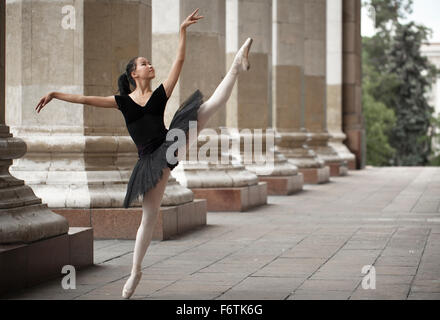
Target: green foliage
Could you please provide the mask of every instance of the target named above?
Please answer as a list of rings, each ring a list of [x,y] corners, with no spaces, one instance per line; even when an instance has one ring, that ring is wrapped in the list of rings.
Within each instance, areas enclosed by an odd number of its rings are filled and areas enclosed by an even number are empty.
[[[428,40],[430,29],[415,23],[401,24],[398,18],[404,18],[406,14],[411,12],[412,0],[370,0],[363,3],[374,6],[377,32],[372,38],[363,37],[363,104],[367,134],[367,163],[374,165],[426,165],[432,157],[431,143],[432,137],[433,109],[428,103],[425,94],[429,89],[438,71],[420,52],[422,42]]]
[[[390,22],[393,24],[398,23],[398,18],[405,18],[408,13],[412,13],[412,8],[413,0],[371,0],[367,1],[364,1],[364,4],[368,4],[375,8],[375,25],[377,29],[384,30],[389,29]]]
[[[363,110],[366,128],[367,148],[367,164],[375,166],[388,166],[392,164],[391,161],[395,154],[395,150],[390,146],[388,136],[396,122],[396,118],[393,110],[388,108],[381,102],[376,101],[373,96],[367,93],[363,95]]]
[[[376,57],[381,57],[377,50],[379,47],[375,41],[378,37],[374,38],[364,38],[363,39],[362,66],[363,70],[363,91],[362,98],[363,112],[366,130],[366,144],[367,150],[366,161],[367,165],[380,166],[388,166],[392,164],[392,160],[395,154],[395,149],[391,147],[388,137],[396,121],[395,115],[393,110],[387,107],[389,103],[389,92],[396,91],[399,83],[396,76],[382,71],[376,61]]]
[[[427,101],[426,94],[430,88],[436,76],[436,69],[427,59],[420,54],[420,48],[423,41],[427,39],[429,30],[425,27],[411,22],[407,24],[397,24],[396,33],[393,39],[389,53],[389,62],[388,73],[395,74],[400,81],[397,92],[394,98],[395,103],[391,105],[396,114],[397,120],[396,125],[391,134],[391,144],[396,150],[395,161],[396,165],[426,165],[431,152],[431,138],[428,134],[434,109]]]

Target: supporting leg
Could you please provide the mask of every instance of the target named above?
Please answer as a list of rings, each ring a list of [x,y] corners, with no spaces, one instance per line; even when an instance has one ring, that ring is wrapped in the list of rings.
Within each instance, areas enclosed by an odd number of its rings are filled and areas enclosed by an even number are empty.
[[[146,253],[148,247],[151,241],[160,208],[160,206],[170,173],[170,168],[165,168],[161,179],[156,186],[144,194],[142,205],[142,220],[137,232],[133,256],[133,264],[131,274],[124,287],[122,296],[127,299],[133,294],[136,287],[140,280],[142,274],[141,271],[141,267],[142,261]]]

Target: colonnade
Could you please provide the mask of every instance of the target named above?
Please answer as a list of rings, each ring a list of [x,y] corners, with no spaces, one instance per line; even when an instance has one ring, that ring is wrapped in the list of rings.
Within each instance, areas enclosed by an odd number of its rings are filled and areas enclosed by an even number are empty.
[[[178,83],[167,105],[164,121],[167,127],[179,105],[197,88],[208,98],[225,75],[237,50],[248,36],[254,39],[250,57],[251,71],[240,75],[228,105],[213,116],[195,147],[199,151],[208,140],[220,150],[223,139],[239,145],[238,151],[229,155],[229,162],[220,164],[216,161],[182,161],[170,177],[161,206],[179,207],[192,204],[194,210],[205,211],[242,211],[267,203],[267,194],[292,195],[302,189],[304,183],[326,183],[333,176],[346,175],[349,169],[362,169],[365,161],[365,137],[362,118],[361,91],[360,0],[151,0],[77,1],[69,5],[64,1],[47,2],[15,0],[6,2],[6,30],[1,28],[2,44],[1,53],[6,55],[6,70],[2,64],[0,114],[2,150],[3,172],[9,168],[12,175],[24,181],[28,191],[30,186],[38,199],[79,225],[85,220],[91,227],[94,209],[116,210],[122,207],[129,175],[137,159],[137,151],[127,131],[120,111],[75,104],[54,100],[37,115],[35,107],[41,97],[51,91],[107,96],[117,94],[117,80],[131,57],[144,56],[152,60],[157,75],[152,85],[153,90],[167,75],[177,51],[180,22],[197,7],[205,18],[188,29],[185,63]],[[271,174],[264,174],[260,164],[236,162],[244,153],[244,140],[253,137],[255,128],[265,132],[263,146],[273,140],[274,166]],[[0,204],[4,206],[15,194],[4,192]],[[12,134],[26,143],[12,143],[7,124]],[[195,200],[206,199],[206,208]],[[66,223],[57,232],[66,232]],[[86,219],[80,217],[88,212]]]

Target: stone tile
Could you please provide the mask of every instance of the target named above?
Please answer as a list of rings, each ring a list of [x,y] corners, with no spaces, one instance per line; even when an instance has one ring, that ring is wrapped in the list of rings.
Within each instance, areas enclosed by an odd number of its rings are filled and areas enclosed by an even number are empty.
[[[142,277],[136,289],[136,291],[132,296],[134,299],[141,298],[154,293],[159,290],[168,286],[175,282],[175,280],[161,280],[147,279]],[[117,297],[122,295],[122,290],[128,278],[128,276],[120,280],[107,284],[96,289],[86,294],[89,295],[96,296],[113,296]]]
[[[331,291],[347,291],[351,292],[355,290],[356,286],[360,283],[359,279],[337,280],[332,280],[312,279],[308,279],[300,286],[298,290],[309,291],[318,291],[322,292]]]
[[[376,274],[379,275],[408,275],[413,276],[416,274],[417,268],[416,266],[411,267],[403,266],[375,266]]]
[[[268,277],[272,276],[289,277],[308,277],[320,267],[325,261],[325,259],[319,258],[279,258],[274,261],[260,269],[253,276],[263,276]]]
[[[152,241],[143,262],[143,277],[133,299],[295,299],[407,299],[438,299],[438,282],[440,278],[440,225],[429,217],[438,218],[430,213],[385,210],[392,208],[404,208],[409,205],[408,197],[437,201],[436,194],[426,184],[434,178],[430,168],[373,168],[352,172],[346,177],[333,177],[331,183],[305,186],[304,190],[294,196],[269,196],[267,205],[241,213],[226,211],[209,214],[206,227],[161,241]],[[94,266],[77,271],[77,289],[70,291],[60,289],[61,278],[15,293],[12,299],[121,299],[122,287],[130,273],[134,240],[94,240]],[[376,271],[376,290],[364,290],[361,286],[363,265],[374,264]],[[372,198],[380,202],[370,204]],[[390,199],[389,205],[383,202]]]
[[[128,275],[132,269],[122,266],[99,265],[95,265],[82,271],[78,271],[76,274],[76,283],[79,284],[90,285],[94,285],[99,286],[123,277]]]
[[[181,279],[183,281],[197,282],[208,283],[214,283],[228,286],[232,286],[243,280],[247,275],[247,273],[237,273],[239,272],[231,273],[222,273],[218,272],[214,273],[204,272],[198,272],[187,276]]]
[[[386,285],[391,284],[397,284],[402,285],[400,284],[411,285],[413,278],[414,280],[414,276],[410,275],[388,275],[376,274],[376,284]]]
[[[419,262],[420,261],[418,257],[412,256],[401,257],[399,256],[380,256],[376,262],[375,261],[375,265],[376,267],[383,266],[393,266],[410,267],[414,267],[418,266]]]
[[[270,277],[256,277],[252,276],[247,278],[243,281],[229,290],[218,298],[220,300],[227,300],[234,299],[241,300],[245,299],[256,300],[268,300],[266,299],[278,300],[286,298],[292,292],[305,280],[301,278]]]
[[[376,289],[363,289],[362,286],[359,286],[349,299],[352,300],[399,300],[406,299],[409,291],[409,285],[397,285],[393,284],[381,285],[376,282]]]
[[[98,295],[96,294],[87,294],[78,297],[74,299],[77,300],[124,300],[126,299],[122,298],[122,295],[103,294]]]
[[[411,292],[409,296],[408,295],[408,300],[440,300],[440,293],[436,293],[420,292]]]
[[[203,273],[207,272],[211,273],[213,272],[218,273],[216,272],[231,273],[245,273],[249,275],[253,273],[259,269],[259,265],[254,265],[235,263],[217,263],[204,268],[197,271]]]
[[[336,291],[332,290],[322,291],[313,291],[297,289],[295,293],[288,297],[287,300],[348,300],[351,294],[351,291]]]
[[[19,291],[10,293],[2,297],[3,299],[24,300],[70,300],[87,292],[94,289],[94,285],[83,285],[76,283],[76,289],[63,289],[61,285],[62,278],[58,278],[33,287],[23,289]]]
[[[213,299],[229,289],[231,287],[228,285],[222,285],[210,282],[206,283],[197,281],[178,281],[167,286],[163,289],[157,291],[151,294],[146,297],[148,299],[159,299],[157,298],[166,299],[188,299],[192,300],[197,299]]]
[[[383,249],[386,245],[386,241],[369,240],[353,241],[351,240],[344,245],[343,249]]]
[[[431,280],[429,283],[426,279],[426,281],[418,281],[412,284],[411,288],[411,292],[419,292],[436,293],[440,293],[440,280]]]
[[[319,246],[321,247],[309,248],[294,248],[289,250],[284,253],[283,253],[282,257],[287,258],[327,258],[331,257],[334,253],[338,251],[339,247],[331,246]]]

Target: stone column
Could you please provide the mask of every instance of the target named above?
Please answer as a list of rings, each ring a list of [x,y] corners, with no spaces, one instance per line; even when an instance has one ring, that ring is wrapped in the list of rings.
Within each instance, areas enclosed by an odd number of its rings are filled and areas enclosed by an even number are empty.
[[[281,138],[276,148],[285,155],[291,163],[298,167],[303,176],[306,183],[320,183],[328,181],[329,177],[328,168],[324,167],[324,161],[319,159],[314,151],[305,144],[308,138],[304,122],[304,20],[304,0],[273,0],[273,82],[273,91],[272,123]]]
[[[240,74],[232,96],[227,105],[227,126],[239,132],[240,145],[239,156],[246,161],[246,157],[254,162],[256,153],[255,147],[258,147],[258,136],[260,129],[262,134],[262,154],[266,156],[267,163],[261,164],[249,161],[246,165],[247,169],[257,174],[260,181],[267,182],[268,194],[279,194],[288,195],[301,190],[303,186],[303,176],[295,165],[289,163],[286,157],[276,149],[276,144],[280,142],[280,137],[274,134],[272,127],[272,18],[272,0],[251,1],[247,0],[228,0],[227,5],[227,61],[228,68],[232,63],[237,51],[249,36],[254,40],[249,57],[251,68],[248,72]],[[245,142],[252,143],[254,148],[246,150]],[[252,158],[246,153],[255,153]],[[265,172],[269,165],[273,168]],[[267,152],[273,153],[271,157]]]
[[[8,63],[16,69],[7,71],[8,86],[7,91],[7,117],[13,131],[24,139],[28,146],[27,156],[14,163],[13,172],[33,186],[37,194],[53,208],[98,208],[121,207],[125,192],[125,185],[136,159],[135,155],[136,149],[127,132],[119,110],[80,105],[54,99],[37,115],[35,107],[41,97],[51,91],[89,95],[109,96],[117,93],[117,78],[130,58],[137,55],[148,56],[151,51],[147,13],[151,9],[146,1],[135,2],[129,1],[98,2],[85,0],[77,3],[73,6],[62,1],[43,2],[37,1],[15,1],[8,4],[8,24],[15,27],[9,31],[11,44],[8,48]]]
[[[343,0],[343,91],[342,95],[343,113],[343,130],[347,136],[346,143],[350,151],[354,153],[356,157],[356,169],[362,169],[365,167],[366,155],[366,138],[364,122],[362,111],[362,97],[361,53],[362,55],[361,46],[361,0]]]
[[[179,42],[179,30],[181,22],[196,8],[200,8],[199,14],[206,17],[196,24],[191,26],[187,30],[187,41],[185,61],[179,80],[167,105],[165,120],[166,126],[168,126],[177,108],[194,90],[199,89],[204,95],[206,102],[225,75],[225,0],[195,0],[191,1],[179,0],[153,0],[153,62],[157,71],[156,83],[158,84],[166,78],[176,56]],[[196,198],[206,198],[208,211],[243,211],[249,208],[266,202],[266,194],[260,196],[261,187],[255,174],[246,170],[242,165],[233,165],[230,159],[223,164],[219,164],[222,156],[222,141],[229,140],[228,134],[224,127],[226,122],[226,109],[222,108],[213,115],[200,135],[198,140],[187,154],[187,160],[191,153],[199,154],[206,141],[218,155],[215,159],[211,158],[207,161],[181,161],[179,165],[173,170],[172,175],[183,185],[191,189],[195,194]]]
[[[151,58],[151,0],[80,1],[70,5],[63,1],[27,1],[17,0],[8,4],[8,22],[12,27],[9,33],[8,64],[14,67],[7,72],[7,118],[13,131],[25,140],[29,150],[25,157],[15,162],[12,171],[16,176],[25,180],[50,207],[67,217],[73,226],[95,226],[95,238],[108,237],[135,238],[141,215],[140,201],[135,201],[129,219],[125,210],[115,210],[122,207],[129,177],[138,158],[136,147],[127,131],[122,113],[118,110],[70,103],[55,99],[38,114],[34,110],[41,97],[51,91],[88,95],[107,96],[118,94],[117,80],[130,59],[137,56]],[[190,190],[179,185],[175,179],[170,178],[161,206],[176,206],[194,204],[194,196]],[[121,222],[130,226],[124,235],[119,234]]]
[[[0,1],[0,49],[0,244],[11,243],[28,243],[68,233],[69,226],[66,219],[50,211],[45,203],[44,205],[40,198],[36,197],[32,189],[21,180],[14,178],[9,172],[9,168],[14,159],[22,157],[26,152],[26,145],[22,139],[14,138],[5,122],[5,87],[6,59],[5,55],[6,49],[6,43],[5,39],[6,33],[6,5],[4,1]],[[8,65],[12,68],[16,66]]]
[[[347,161],[349,169],[355,169],[355,156],[351,153],[343,142],[347,137],[342,131],[342,0],[327,0],[327,40],[327,71],[327,126],[330,136],[329,146],[333,148],[343,160]],[[344,169],[347,167],[340,167]]]
[[[40,198],[36,197],[32,189],[21,180],[14,178],[9,172],[9,168],[13,161],[26,153],[26,145],[22,139],[14,138],[5,122],[5,101],[6,69],[16,67],[10,65],[6,68],[6,35],[7,27],[15,27],[6,23],[6,1],[0,1],[0,295],[15,290],[40,283],[50,278],[59,277],[65,265],[71,265],[77,270],[83,267],[93,264],[93,230],[89,228],[70,228],[65,218],[50,211]]]
[[[336,151],[328,145],[329,136],[326,123],[327,114],[326,87],[326,0],[310,0],[305,2],[304,13],[305,20],[304,23],[304,33],[305,37],[304,54],[305,63],[304,74],[304,85],[305,125],[310,135],[310,139],[307,143],[330,168],[330,176],[338,176],[341,174],[340,167],[346,165],[338,155]]]

